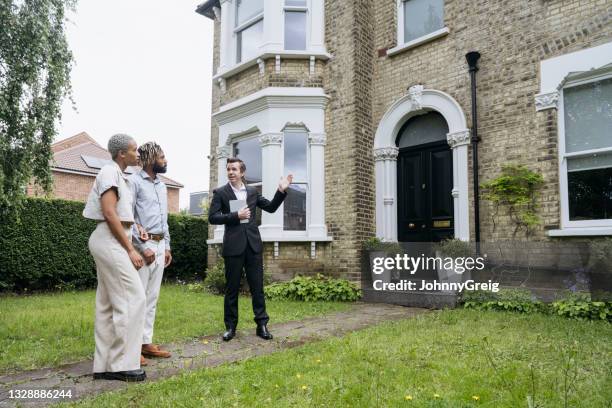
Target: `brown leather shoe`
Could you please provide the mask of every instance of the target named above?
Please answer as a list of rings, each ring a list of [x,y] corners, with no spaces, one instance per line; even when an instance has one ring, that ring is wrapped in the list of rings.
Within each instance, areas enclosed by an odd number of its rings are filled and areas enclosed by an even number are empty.
[[[148,364],[148,360],[146,360],[144,356],[141,353],[140,361],[140,365],[141,367],[149,365]]]
[[[152,344],[148,344],[146,345],[142,345],[142,355],[149,357],[167,358],[171,357],[171,353],[167,351],[160,349],[158,345]]]

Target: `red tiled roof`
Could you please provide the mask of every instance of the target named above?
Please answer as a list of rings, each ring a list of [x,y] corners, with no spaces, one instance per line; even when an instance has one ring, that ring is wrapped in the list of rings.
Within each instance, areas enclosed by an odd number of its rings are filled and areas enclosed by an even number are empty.
[[[52,148],[54,155],[51,165],[51,169],[59,171],[72,171],[89,174],[94,178],[100,169],[88,166],[82,156],[94,157],[105,160],[111,160],[110,153],[96,142],[86,132],[82,132],[74,136],[53,144]],[[175,188],[183,188],[184,185],[163,175],[159,175],[161,179],[168,187]],[[140,170],[140,167],[128,167],[125,173],[132,173]]]

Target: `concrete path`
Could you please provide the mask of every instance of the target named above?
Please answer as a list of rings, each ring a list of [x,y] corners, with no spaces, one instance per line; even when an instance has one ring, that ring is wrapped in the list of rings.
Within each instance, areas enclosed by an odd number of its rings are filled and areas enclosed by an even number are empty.
[[[428,310],[383,304],[355,303],[350,310],[314,318],[268,325],[274,336],[274,340],[266,341],[256,337],[254,327],[240,330],[233,340],[226,343],[221,340],[220,335],[207,336],[189,342],[164,345],[164,348],[172,352],[174,357],[167,359],[150,359],[149,364],[145,369],[147,373],[147,381],[155,381],[175,375],[185,370],[191,370],[204,367],[212,367],[290,348],[331,337],[338,336],[384,322],[409,318]],[[62,400],[18,400],[10,398],[12,392],[15,397],[16,390],[39,389],[71,389],[73,400],[127,387],[126,383],[120,381],[92,380],[92,361],[88,360],[56,368],[43,369],[18,373],[0,377],[0,407],[24,406],[29,407],[48,405]]]

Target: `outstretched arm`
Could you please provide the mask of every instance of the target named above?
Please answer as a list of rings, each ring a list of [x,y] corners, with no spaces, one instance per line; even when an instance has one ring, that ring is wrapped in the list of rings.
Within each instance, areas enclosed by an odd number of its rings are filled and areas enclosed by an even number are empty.
[[[208,219],[210,224],[215,225],[240,225],[240,220],[237,212],[233,212],[225,214],[221,211],[222,207],[220,194],[215,191],[209,208],[209,214]]]
[[[269,201],[258,192],[257,193],[257,206],[264,210],[264,211],[272,213],[276,211],[286,197],[287,195],[287,189],[291,183],[293,179],[293,175],[289,174],[286,178],[283,177],[279,183],[279,187],[272,201]]]

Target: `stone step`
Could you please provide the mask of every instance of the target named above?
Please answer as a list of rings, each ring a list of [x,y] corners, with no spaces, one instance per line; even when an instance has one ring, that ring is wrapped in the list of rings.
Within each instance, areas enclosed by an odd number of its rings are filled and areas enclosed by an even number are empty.
[[[376,290],[372,288],[364,288],[362,291],[363,296],[361,301],[369,303],[382,303],[406,306],[432,309],[453,308],[457,307],[458,301],[458,294],[451,292],[440,292],[414,291],[390,291]]]

